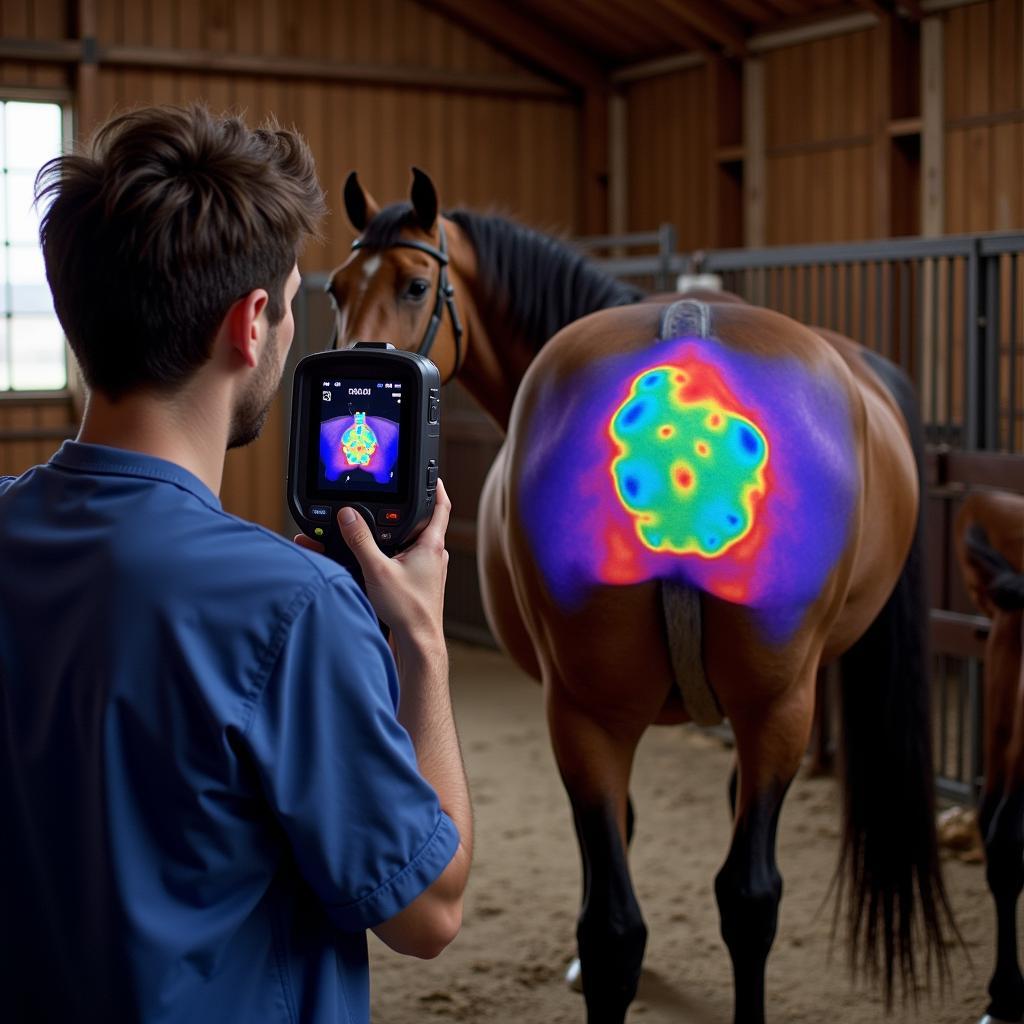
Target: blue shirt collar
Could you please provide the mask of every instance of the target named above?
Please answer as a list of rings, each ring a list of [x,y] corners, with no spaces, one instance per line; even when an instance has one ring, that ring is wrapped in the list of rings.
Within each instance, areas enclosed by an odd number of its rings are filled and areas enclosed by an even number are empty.
[[[89,473],[129,476],[171,483],[191,493],[208,505],[218,510],[222,508],[220,500],[204,482],[180,465],[154,456],[131,450],[67,440],[50,459],[50,464],[63,469]]]

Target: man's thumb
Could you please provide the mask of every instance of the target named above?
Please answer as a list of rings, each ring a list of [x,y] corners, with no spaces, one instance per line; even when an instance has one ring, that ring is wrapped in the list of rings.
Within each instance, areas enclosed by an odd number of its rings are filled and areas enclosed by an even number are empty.
[[[338,524],[344,541],[360,563],[365,572],[368,561],[379,552],[371,532],[363,517],[352,508],[347,506],[340,509],[338,515]]]

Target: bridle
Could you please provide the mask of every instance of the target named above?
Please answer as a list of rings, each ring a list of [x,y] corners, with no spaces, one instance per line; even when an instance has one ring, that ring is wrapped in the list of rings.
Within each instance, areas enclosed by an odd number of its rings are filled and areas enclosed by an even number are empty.
[[[443,224],[438,220],[439,241],[438,248],[420,241],[399,239],[387,245],[373,248],[410,248],[426,253],[439,263],[439,274],[433,311],[417,353],[428,357],[447,307],[451,319],[455,348],[455,363],[451,378],[456,377],[461,367],[463,356],[462,343],[463,329],[456,305],[454,288],[448,278],[449,260]],[[364,240],[358,237],[350,247],[355,251],[366,247]],[[331,348],[336,350],[339,340],[337,322],[336,320]],[[328,282],[326,291],[330,291],[332,282]]]

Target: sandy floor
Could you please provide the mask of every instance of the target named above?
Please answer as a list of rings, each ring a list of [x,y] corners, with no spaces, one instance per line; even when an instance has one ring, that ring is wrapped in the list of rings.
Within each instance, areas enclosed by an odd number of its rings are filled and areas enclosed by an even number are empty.
[[[539,689],[502,656],[482,649],[452,645],[453,690],[476,813],[476,853],[462,933],[439,959],[426,963],[396,956],[371,936],[373,1020],[379,1024],[410,1024],[425,1021],[584,1023],[583,1001],[562,983],[562,973],[572,953],[580,884],[577,850],[566,800],[548,744]],[[731,969],[721,937],[711,882],[727,851],[729,828],[725,790],[732,755],[720,743],[690,727],[652,728],[639,749],[632,790],[639,820],[632,855],[633,877],[649,931],[644,977],[629,1019],[654,1024],[726,1024],[732,1019]],[[780,823],[779,862],[785,885],[778,935],[768,967],[769,1021],[874,1024],[884,1019],[883,1005],[876,993],[849,983],[841,945],[829,959],[830,904],[824,903],[838,852],[838,793],[834,780],[798,778],[791,790]],[[947,859],[946,876],[971,963],[960,949],[952,950],[953,991],[924,993],[918,1012],[896,1012],[890,1020],[972,1024],[981,1016],[992,959],[992,913],[982,867]]]

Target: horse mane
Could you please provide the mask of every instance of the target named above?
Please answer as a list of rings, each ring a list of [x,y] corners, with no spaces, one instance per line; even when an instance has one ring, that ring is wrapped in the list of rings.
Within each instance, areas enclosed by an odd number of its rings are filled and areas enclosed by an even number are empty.
[[[638,288],[622,283],[593,265],[571,245],[500,216],[457,210],[444,214],[464,232],[475,250],[481,282],[495,309],[537,349],[564,326],[592,312],[637,301],[644,293]],[[380,210],[369,222],[362,239],[365,249],[383,249],[396,242],[404,230],[419,226],[411,203],[397,203]]]

